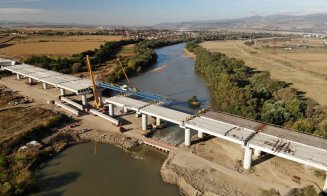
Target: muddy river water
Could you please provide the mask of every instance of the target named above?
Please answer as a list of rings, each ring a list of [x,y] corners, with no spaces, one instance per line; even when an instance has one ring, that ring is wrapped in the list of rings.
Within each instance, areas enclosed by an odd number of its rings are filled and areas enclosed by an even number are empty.
[[[109,144],[98,144],[96,155],[94,151],[94,143],[89,142],[74,146],[66,150],[44,165],[38,173],[37,183],[39,191],[36,195],[115,195],[149,195],[164,196],[179,195],[179,191],[177,186],[164,183],[161,179],[160,172],[160,168],[167,155],[161,152],[146,146],[140,146],[128,152]],[[194,59],[183,56],[183,51],[185,44],[178,44],[156,50],[158,57],[158,62],[148,71],[136,77],[131,78],[132,85],[143,90],[167,96],[175,101],[167,106],[168,107],[191,113],[195,113],[198,109],[188,107],[187,100],[195,94],[201,102],[203,108],[212,105],[209,90],[203,77],[194,72]],[[178,144],[183,142],[184,132],[177,126],[172,125],[167,128],[156,132],[153,137],[162,139],[173,144]]]

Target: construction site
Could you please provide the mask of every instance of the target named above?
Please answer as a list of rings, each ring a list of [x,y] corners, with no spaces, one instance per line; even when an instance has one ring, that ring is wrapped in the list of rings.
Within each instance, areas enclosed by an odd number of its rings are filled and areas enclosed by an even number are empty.
[[[9,59],[0,59],[1,69],[9,74],[1,79],[1,83],[9,88],[1,91],[2,95],[11,94],[14,89],[27,97],[11,98],[10,105],[26,104],[36,102],[49,105],[47,107],[54,108],[74,116],[82,122],[79,133],[81,137],[110,143],[110,139],[106,132],[97,130],[109,130],[139,140],[135,143],[143,143],[169,153],[174,156],[167,160],[164,165],[168,166],[169,162],[177,158],[176,154],[183,156],[195,156],[206,161],[202,164],[207,165],[207,161],[233,167],[230,170],[242,176],[243,180],[249,178],[255,182],[261,179],[259,172],[254,172],[255,167],[264,172],[264,168],[269,168],[273,165],[277,171],[276,164],[280,164],[283,160],[288,160],[299,164],[296,171],[307,173],[306,167],[313,168],[309,170],[327,171],[327,143],[325,139],[316,137],[261,123],[229,115],[216,111],[203,109],[194,114],[187,113],[168,108],[164,105],[172,101],[167,97],[133,88],[127,85],[117,85],[95,81],[89,57],[86,57],[90,78],[88,79],[64,74],[24,64],[19,64]],[[167,122],[177,125],[184,134],[184,143],[176,146],[157,139],[151,138],[151,132],[164,127]],[[296,186],[296,183],[307,184],[301,175],[294,172],[287,173],[292,185],[288,183],[281,188],[284,193],[289,187]],[[278,185],[268,182],[256,184],[263,190],[275,187],[279,187],[282,183]],[[318,190],[327,192],[327,182],[325,178],[324,183],[318,185]],[[205,153],[204,146],[209,149],[225,148],[219,152]],[[174,180],[162,174],[164,179],[169,182],[179,184]],[[108,97],[102,94],[103,90],[109,90],[112,96]],[[225,150],[227,155],[214,156],[215,153],[221,154]],[[275,161],[269,161],[274,156],[276,157]],[[162,173],[168,172],[167,166]],[[77,125],[71,125],[67,128],[73,128]],[[133,142],[126,146],[135,146]],[[191,181],[185,180],[194,187]],[[189,194],[191,190],[183,190]],[[222,169],[220,171],[216,175],[221,175]],[[200,190],[204,192],[213,190]],[[197,134],[192,136],[192,132]],[[270,166],[266,166],[268,161]],[[224,160],[219,158],[223,156]],[[253,171],[254,175],[250,176]]]

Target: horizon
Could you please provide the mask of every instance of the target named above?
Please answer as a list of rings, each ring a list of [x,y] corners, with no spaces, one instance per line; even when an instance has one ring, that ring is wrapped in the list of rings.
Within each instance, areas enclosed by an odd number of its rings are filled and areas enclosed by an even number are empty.
[[[119,2],[100,0],[94,2],[74,1],[66,2],[62,0],[53,1],[47,0],[0,0],[0,21],[32,23],[74,24],[97,25],[146,26],[150,26],[162,23],[217,20],[234,19],[256,16],[266,17],[266,16],[283,14],[286,15],[294,15],[299,16],[311,14],[326,14],[327,6],[322,0],[314,0],[309,2],[302,0],[298,1],[292,0],[285,2],[277,0],[251,0],[245,3],[243,0],[235,0],[231,2],[224,2],[221,0],[216,1],[210,0],[181,0],[177,2],[170,0],[164,2],[163,0],[156,1],[142,0],[135,2],[131,0],[123,0]]]

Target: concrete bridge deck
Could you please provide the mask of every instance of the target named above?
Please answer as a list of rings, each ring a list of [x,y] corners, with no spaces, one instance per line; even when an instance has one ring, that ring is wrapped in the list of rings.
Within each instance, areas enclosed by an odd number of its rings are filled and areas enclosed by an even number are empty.
[[[71,75],[63,74],[45,69],[25,64],[20,64],[22,65],[18,65],[4,66],[2,67],[3,69],[11,72],[17,74],[17,79],[20,79],[20,76],[25,76],[23,77],[29,78],[29,81],[31,84],[33,79],[39,82],[43,82],[44,83],[44,87],[46,90],[46,85],[49,84],[54,86],[54,87],[63,89],[61,94],[64,94],[64,90],[67,90],[73,92],[77,94],[82,94],[87,91],[88,92],[91,85],[91,81],[88,79],[83,79]]]

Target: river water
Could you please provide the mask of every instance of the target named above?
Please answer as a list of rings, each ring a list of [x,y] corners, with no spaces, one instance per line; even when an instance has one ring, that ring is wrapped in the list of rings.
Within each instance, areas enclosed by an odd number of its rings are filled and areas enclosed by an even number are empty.
[[[36,195],[118,195],[145,195],[168,196],[179,195],[179,191],[176,185],[165,184],[161,179],[160,169],[166,155],[159,151],[143,145],[128,152],[109,144],[98,144],[96,155],[94,152],[94,144],[90,142],[74,146],[66,150],[44,165],[38,174],[37,183],[39,191]],[[194,72],[194,59],[183,56],[183,51],[185,44],[178,44],[156,50],[158,57],[158,62],[148,71],[136,77],[131,78],[132,85],[142,90],[156,93],[167,96],[175,101],[166,106],[186,112],[193,113],[199,109],[190,108],[187,104],[187,100],[194,95],[198,97],[202,104],[202,108],[211,106],[210,92],[203,77]],[[176,145],[183,142],[184,135],[184,131],[175,125],[170,124],[167,128],[158,131],[152,136]]]

